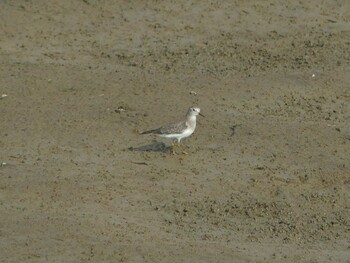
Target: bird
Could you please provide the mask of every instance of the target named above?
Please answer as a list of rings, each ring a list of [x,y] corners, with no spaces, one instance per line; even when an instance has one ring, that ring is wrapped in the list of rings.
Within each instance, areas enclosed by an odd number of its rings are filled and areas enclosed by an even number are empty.
[[[184,120],[177,122],[168,124],[160,127],[156,129],[145,131],[141,133],[142,135],[149,134],[154,134],[164,138],[173,140],[173,142],[177,142],[179,146],[181,141],[184,138],[191,136],[195,130],[196,126],[196,117],[199,115],[203,117],[205,117],[204,115],[200,113],[200,108],[196,107],[190,107],[188,110]],[[174,150],[173,148],[173,153],[175,153]]]

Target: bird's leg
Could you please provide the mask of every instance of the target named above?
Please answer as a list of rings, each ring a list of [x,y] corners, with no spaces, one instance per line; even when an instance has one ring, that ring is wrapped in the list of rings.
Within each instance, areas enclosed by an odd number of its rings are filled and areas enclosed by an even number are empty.
[[[181,147],[181,144],[179,140],[178,142],[178,146],[180,150],[181,150],[183,154],[187,155],[188,153],[184,151],[183,147]]]
[[[175,148],[175,141],[172,142],[171,153],[172,155],[176,155]]]

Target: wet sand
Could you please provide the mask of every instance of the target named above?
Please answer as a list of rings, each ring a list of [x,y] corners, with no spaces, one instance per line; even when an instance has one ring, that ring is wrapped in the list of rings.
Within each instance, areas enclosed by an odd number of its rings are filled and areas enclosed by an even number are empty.
[[[204,1],[165,2],[151,1],[63,1],[1,1],[0,6],[0,94],[7,94],[0,101],[0,221],[0,262],[349,262],[350,132],[350,18],[348,1],[310,1],[306,3],[267,1],[208,2]],[[197,105],[206,118],[198,118],[197,128],[192,137],[182,140],[187,154],[169,155],[169,142],[150,136],[140,136],[139,132],[182,118],[190,105]]]

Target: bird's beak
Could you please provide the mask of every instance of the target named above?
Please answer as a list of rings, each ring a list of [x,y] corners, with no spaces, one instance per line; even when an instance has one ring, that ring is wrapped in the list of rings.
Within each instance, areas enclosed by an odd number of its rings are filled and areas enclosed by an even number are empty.
[[[205,117],[203,114],[199,113],[200,116]]]

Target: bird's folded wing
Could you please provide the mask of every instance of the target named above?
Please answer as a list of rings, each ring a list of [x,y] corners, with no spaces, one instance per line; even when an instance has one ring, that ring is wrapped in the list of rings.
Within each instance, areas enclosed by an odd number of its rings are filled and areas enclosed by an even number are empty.
[[[185,121],[180,122],[166,125],[159,128],[159,134],[175,134],[183,132],[187,127],[187,125]]]
[[[157,129],[155,129],[143,132],[140,134],[151,134],[149,133],[156,134],[173,134],[180,133],[186,129],[187,127],[187,125],[185,121],[180,122],[171,124],[165,125]]]

